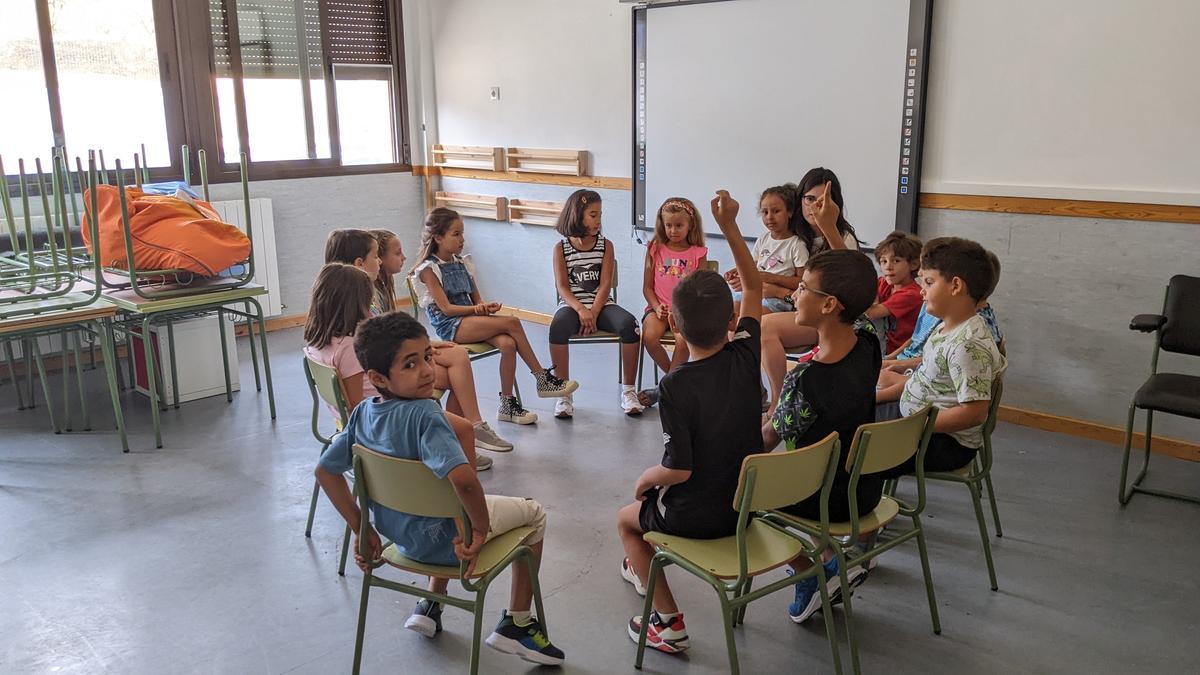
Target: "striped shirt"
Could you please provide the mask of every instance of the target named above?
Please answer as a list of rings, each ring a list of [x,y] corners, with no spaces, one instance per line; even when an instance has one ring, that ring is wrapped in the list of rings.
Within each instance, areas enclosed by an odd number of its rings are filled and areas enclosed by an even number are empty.
[[[561,245],[567,269],[568,284],[573,295],[582,303],[589,306],[595,301],[600,282],[604,256],[608,240],[599,236],[595,245],[589,250],[581,250],[574,247],[569,239],[562,240]],[[565,301],[560,301],[560,306],[565,305]]]

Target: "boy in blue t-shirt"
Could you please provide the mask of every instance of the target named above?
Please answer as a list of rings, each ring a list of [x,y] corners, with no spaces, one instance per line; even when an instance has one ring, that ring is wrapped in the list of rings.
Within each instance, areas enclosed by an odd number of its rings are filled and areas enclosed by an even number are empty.
[[[521,526],[530,526],[536,530],[525,542],[540,562],[546,519],[542,506],[532,499],[485,495],[474,470],[474,432],[466,421],[452,425],[437,403],[430,399],[433,389],[432,349],[424,326],[403,312],[394,312],[366,320],[358,326],[354,343],[356,356],[380,396],[362,402],[352,412],[346,426],[321,457],[315,473],[319,483],[340,514],[356,531],[360,522],[360,510],[343,475],[352,465],[352,447],[356,444],[396,457],[422,461],[438,478],[448,478],[470,519],[473,532],[470,547],[464,544],[453,519],[414,516],[373,504],[374,528],[392,541],[403,556],[427,564],[456,565],[463,560],[471,571],[485,541]],[[521,561],[514,565],[509,609],[503,612],[499,624],[486,641],[488,646],[538,664],[561,665],[564,653],[549,642],[537,618],[530,613],[532,594],[530,571]],[[442,629],[440,603],[421,600],[405,626],[430,638]],[[379,560],[384,546],[374,530],[369,530],[368,548],[372,560]],[[446,594],[448,578],[430,578],[429,590]],[[365,571],[369,565],[358,553],[357,534],[354,547],[356,563]]]

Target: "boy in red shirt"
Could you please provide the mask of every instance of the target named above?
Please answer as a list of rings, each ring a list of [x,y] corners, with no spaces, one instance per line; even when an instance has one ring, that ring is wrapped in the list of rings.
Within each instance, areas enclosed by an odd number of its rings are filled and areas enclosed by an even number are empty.
[[[886,319],[886,344],[884,352],[889,354],[899,348],[911,337],[923,300],[920,287],[915,281],[923,243],[914,235],[897,231],[892,233],[876,246],[875,255],[883,274],[878,280],[876,301],[864,314],[872,320]]]

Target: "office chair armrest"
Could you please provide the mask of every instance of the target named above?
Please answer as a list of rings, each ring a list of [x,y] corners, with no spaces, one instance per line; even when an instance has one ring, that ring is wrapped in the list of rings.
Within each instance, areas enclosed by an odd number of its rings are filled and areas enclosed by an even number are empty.
[[[1165,324],[1166,320],[1165,316],[1150,314],[1141,314],[1134,317],[1130,323],[1130,329],[1146,333],[1154,332],[1160,328]]]

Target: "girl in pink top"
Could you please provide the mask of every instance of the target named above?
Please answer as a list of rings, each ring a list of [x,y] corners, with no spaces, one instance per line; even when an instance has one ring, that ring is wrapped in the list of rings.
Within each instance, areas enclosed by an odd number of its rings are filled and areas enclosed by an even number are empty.
[[[660,340],[669,329],[668,317],[671,305],[672,292],[681,279],[706,266],[707,249],[704,245],[704,235],[698,210],[690,200],[678,196],[666,200],[659,209],[656,218],[654,239],[647,249],[644,274],[643,294],[648,304],[645,310],[642,325],[642,341],[647,353],[664,373],[687,361],[688,355],[686,344],[681,340],[676,341],[673,355],[669,358]]]

